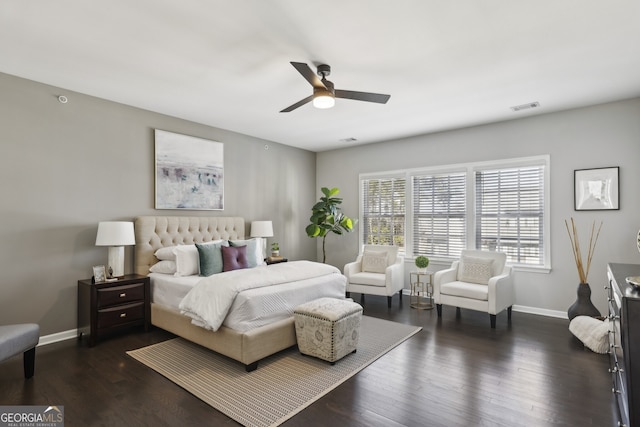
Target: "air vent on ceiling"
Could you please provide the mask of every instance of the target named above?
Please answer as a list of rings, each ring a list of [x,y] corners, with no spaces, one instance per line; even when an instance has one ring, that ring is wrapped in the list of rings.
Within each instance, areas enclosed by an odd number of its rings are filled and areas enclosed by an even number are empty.
[[[528,109],[540,107],[540,106],[539,102],[533,102],[529,103],[510,107],[515,112]]]
[[[341,139],[338,141],[345,143],[349,143],[354,142],[358,141],[356,140],[358,139],[351,137],[347,138]]]

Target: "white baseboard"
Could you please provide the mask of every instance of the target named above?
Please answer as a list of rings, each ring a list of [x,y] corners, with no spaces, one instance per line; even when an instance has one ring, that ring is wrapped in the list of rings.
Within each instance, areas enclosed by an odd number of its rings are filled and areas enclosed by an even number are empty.
[[[561,311],[544,309],[540,308],[532,307],[517,305],[513,305],[513,311],[532,314],[564,319],[568,319],[568,315],[566,311]]]
[[[76,338],[78,333],[77,329],[73,329],[71,330],[65,331],[44,336],[41,336],[39,342],[38,346],[41,346]]]

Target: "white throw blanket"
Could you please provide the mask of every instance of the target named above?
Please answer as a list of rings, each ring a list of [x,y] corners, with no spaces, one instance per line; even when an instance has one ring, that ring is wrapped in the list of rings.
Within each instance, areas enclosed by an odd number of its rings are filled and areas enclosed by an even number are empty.
[[[268,266],[264,265],[249,269],[242,269],[216,274],[202,279],[190,290],[180,303],[181,313],[192,318],[191,324],[215,331],[221,326],[237,294],[245,290],[298,281],[330,274],[342,274],[337,268],[330,265],[308,261],[293,261]]]

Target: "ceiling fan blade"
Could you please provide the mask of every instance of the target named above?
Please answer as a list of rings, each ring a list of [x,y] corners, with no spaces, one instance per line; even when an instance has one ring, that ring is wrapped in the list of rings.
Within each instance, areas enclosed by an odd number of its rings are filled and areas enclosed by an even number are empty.
[[[389,99],[391,95],[362,92],[342,90],[335,89],[335,97],[338,98],[350,99],[355,100],[371,102],[385,104]]]
[[[313,99],[313,95],[310,96],[280,111],[281,113],[285,112],[289,112],[294,110],[309,102]]]
[[[315,88],[322,88],[326,89],[326,86],[322,82],[320,78],[316,75],[306,63],[290,62],[297,71]]]

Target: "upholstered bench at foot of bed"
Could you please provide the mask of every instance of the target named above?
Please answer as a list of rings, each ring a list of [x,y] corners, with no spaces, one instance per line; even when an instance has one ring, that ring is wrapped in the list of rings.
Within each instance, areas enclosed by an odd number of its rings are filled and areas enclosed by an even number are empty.
[[[35,348],[39,342],[39,324],[16,324],[14,325],[8,325],[0,326],[0,362],[22,353],[23,353],[24,376],[28,379],[33,377],[35,365]]]
[[[358,345],[360,324],[363,310],[360,305],[350,300],[343,300],[332,298],[320,298],[298,306],[294,311],[294,316],[297,342],[299,349],[302,354],[313,356],[329,362],[334,363],[348,354],[356,351]]]

